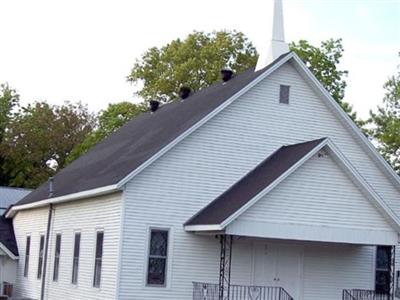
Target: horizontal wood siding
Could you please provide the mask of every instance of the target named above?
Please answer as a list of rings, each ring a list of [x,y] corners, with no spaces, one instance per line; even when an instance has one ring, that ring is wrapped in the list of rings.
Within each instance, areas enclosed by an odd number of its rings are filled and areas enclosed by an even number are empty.
[[[307,84],[291,64],[286,64],[185,139],[143,171],[127,184],[125,192],[125,207],[119,299],[190,299],[192,291],[191,281],[217,282],[218,278],[218,268],[219,246],[214,240],[184,232],[183,223],[224,191],[279,147],[284,144],[291,144],[323,137],[330,137],[374,188],[396,212],[400,212],[399,192],[365,152],[363,147],[357,143],[347,129]],[[166,288],[145,287],[145,281],[148,233],[148,226],[170,227],[173,234],[168,283]],[[290,105],[279,103],[279,88],[280,84],[291,85]],[[359,262],[355,260],[355,269]]]
[[[316,154],[302,166],[240,216],[237,220],[265,222],[272,222],[330,227],[349,228],[368,230],[394,231],[388,222],[351,180],[329,156],[324,154],[323,158]]]
[[[121,193],[112,195],[71,202],[55,206],[53,218],[49,249],[48,269],[46,279],[46,299],[115,299],[119,250],[119,246],[121,214]],[[37,280],[37,271],[40,234],[45,234],[47,222],[48,208],[18,212],[14,220],[17,241],[20,251],[20,259],[18,267],[17,296],[29,297],[39,300],[41,280]],[[103,259],[101,279],[101,288],[92,288],[93,280],[96,229],[104,230],[104,238]],[[78,285],[71,284],[74,235],[77,231],[81,232],[81,242],[78,281]],[[53,281],[54,258],[55,248],[55,236],[59,232],[62,236],[60,261],[59,278],[57,282]],[[31,254],[28,278],[23,277],[25,240],[26,233],[31,233]]]
[[[304,259],[304,300],[336,300],[341,299],[343,289],[374,289],[374,247],[368,247],[337,245],[331,244],[322,246],[305,246]]]
[[[37,279],[38,256],[40,237],[41,234],[45,235],[47,222],[48,210],[49,209],[44,208],[40,209],[35,209],[21,212],[16,215],[13,220],[15,235],[19,252],[19,258],[17,270],[17,284],[14,291],[17,297],[25,297],[35,299],[39,299],[41,286],[41,281]],[[25,254],[26,244],[26,238],[27,234],[31,236],[29,267],[28,277],[24,277]]]

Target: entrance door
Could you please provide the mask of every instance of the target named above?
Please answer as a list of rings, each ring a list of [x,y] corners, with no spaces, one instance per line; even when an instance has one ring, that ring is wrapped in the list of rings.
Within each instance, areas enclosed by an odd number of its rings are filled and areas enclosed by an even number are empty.
[[[263,286],[272,286],[283,287],[294,299],[299,300],[300,298],[300,279],[301,275],[300,271],[301,261],[301,248],[296,246],[267,243],[262,244],[254,244],[254,268],[253,266],[254,274],[254,285]]]

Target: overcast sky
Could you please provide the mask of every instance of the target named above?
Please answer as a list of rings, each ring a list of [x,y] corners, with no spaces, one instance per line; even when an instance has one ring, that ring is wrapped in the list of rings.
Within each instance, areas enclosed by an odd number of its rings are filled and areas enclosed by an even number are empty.
[[[234,29],[244,32],[253,42],[259,51],[267,45],[271,32],[271,0],[132,0],[128,1],[112,0],[0,0],[0,82],[7,82],[20,93],[23,103],[39,100],[60,104],[65,100],[80,101],[88,104],[90,109],[97,111],[106,107],[108,103],[125,100],[138,101],[133,94],[134,88],[126,80],[134,61],[149,47],[162,45],[178,37],[184,37],[193,30],[208,31],[226,29]],[[343,38],[345,53],[341,67],[350,71],[346,98],[362,117],[366,117],[369,110],[375,108],[381,101],[383,94],[382,86],[388,76],[394,74],[399,63],[398,53],[400,49],[400,0],[284,0],[285,27],[287,42],[306,39],[318,45],[321,40],[332,38]]]

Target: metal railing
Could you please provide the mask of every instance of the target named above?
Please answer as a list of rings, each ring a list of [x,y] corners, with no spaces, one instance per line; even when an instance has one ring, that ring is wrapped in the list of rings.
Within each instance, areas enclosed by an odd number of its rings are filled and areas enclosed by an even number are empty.
[[[281,287],[248,286],[240,285],[230,285],[229,295],[230,295],[229,299],[232,300],[294,300],[287,292],[286,290]],[[193,300],[219,300],[219,285],[217,284],[193,282]]]
[[[372,290],[353,289],[351,290],[343,290],[343,295],[342,300],[389,300],[391,299],[390,295],[384,294],[379,294]]]

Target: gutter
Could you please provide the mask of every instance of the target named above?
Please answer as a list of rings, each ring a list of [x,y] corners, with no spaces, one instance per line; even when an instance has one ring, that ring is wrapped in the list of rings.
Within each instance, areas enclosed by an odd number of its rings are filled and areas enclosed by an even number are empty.
[[[45,199],[37,202],[27,204],[19,205],[15,205],[10,208],[6,213],[6,218],[13,218],[18,211],[48,206],[51,205],[58,204],[71,201],[98,196],[112,193],[121,190],[116,184],[107,186],[93,189],[85,191],[79,192],[57,197]]]

